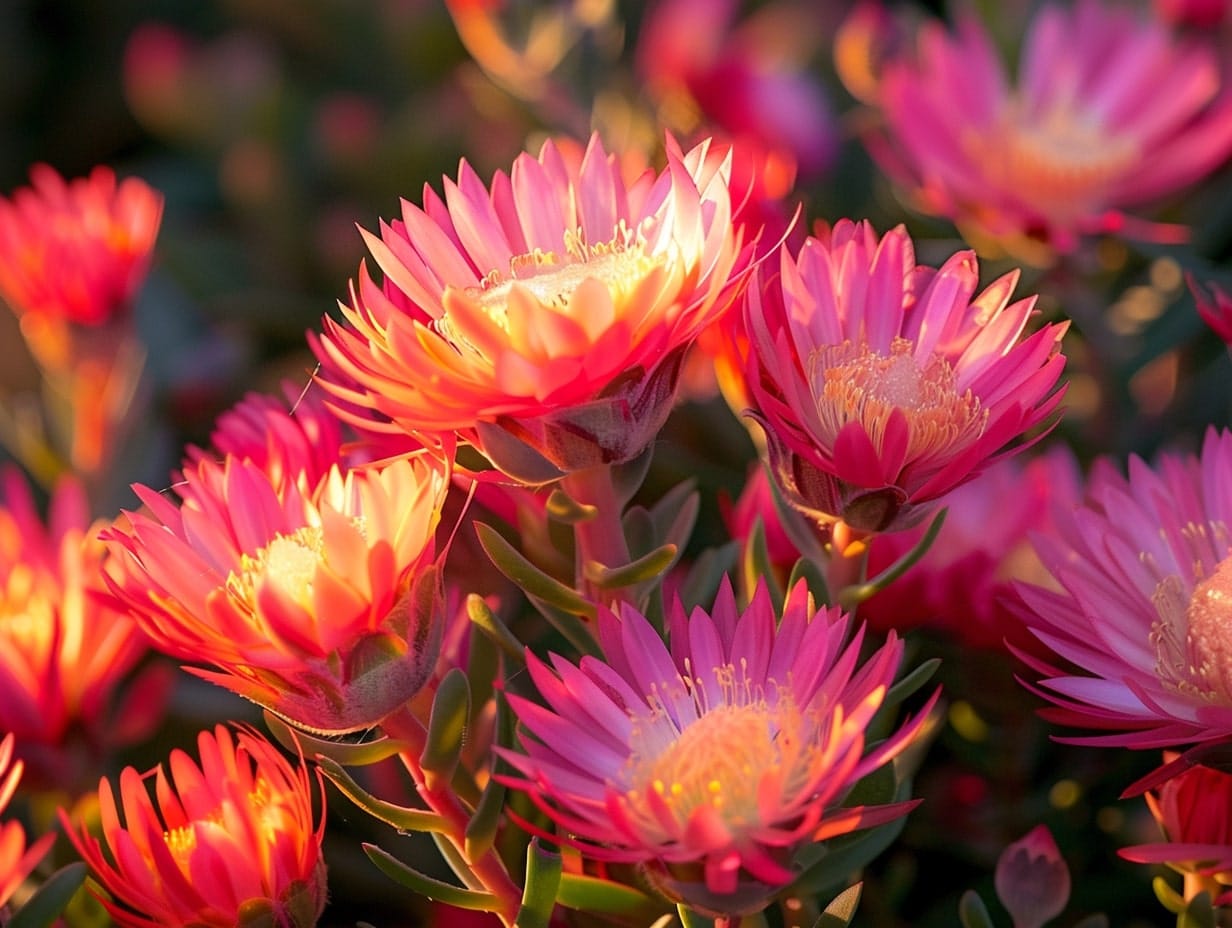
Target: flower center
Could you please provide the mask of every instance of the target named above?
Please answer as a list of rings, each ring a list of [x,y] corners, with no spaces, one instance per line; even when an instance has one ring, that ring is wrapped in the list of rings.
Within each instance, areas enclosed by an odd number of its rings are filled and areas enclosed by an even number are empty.
[[[274,582],[287,595],[302,606],[308,607],[312,604],[313,583],[318,567],[326,562],[322,528],[315,526],[305,526],[288,535],[279,535],[253,556],[242,555],[238,572],[232,572],[225,585],[246,602],[253,602],[258,581]]]
[[[1153,597],[1159,619],[1152,627],[1151,639],[1157,650],[1156,672],[1162,682],[1179,692],[1208,702],[1232,705],[1232,555],[1221,560],[1213,572],[1196,586],[1186,602],[1182,582],[1175,576],[1167,577],[1159,584]]]
[[[922,368],[912,353],[914,346],[908,339],[895,338],[887,355],[849,342],[820,349],[811,360],[814,391],[818,399],[818,416],[826,435],[833,437],[849,422],[860,422],[875,445],[881,447],[890,415],[897,409],[906,417],[909,433],[906,461],[963,446],[977,439],[984,429],[988,415],[972,392],[958,393],[952,368],[945,358],[934,354]]]
[[[766,775],[778,773],[789,793],[815,747],[800,739],[805,722],[786,688],[775,688],[773,702],[758,695],[748,683],[738,684],[731,665],[716,670],[724,692],[722,703],[708,708],[699,682],[682,680],[699,713],[698,718],[674,723],[657,696],[652,696],[653,711],[635,720],[630,744],[631,752],[622,779],[630,812],[655,832],[664,828],[645,798],[651,791],[667,806],[677,826],[683,828],[698,809],[710,806],[735,830],[759,823],[758,787]]]

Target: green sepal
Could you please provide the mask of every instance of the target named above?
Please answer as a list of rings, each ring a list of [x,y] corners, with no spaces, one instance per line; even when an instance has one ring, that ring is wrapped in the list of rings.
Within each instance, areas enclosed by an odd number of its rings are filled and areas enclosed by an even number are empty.
[[[650,512],[655,528],[656,536],[660,544],[673,544],[682,550],[686,547],[694,528],[700,507],[700,497],[693,480],[686,480],[671,489],[651,507]]]
[[[642,486],[649,471],[654,452],[654,442],[633,459],[621,464],[613,465],[610,473],[618,504],[623,508],[636,494]]]
[[[544,456],[497,424],[477,420],[475,427],[484,455],[498,470],[519,482],[531,486],[539,486],[558,480],[565,474]]]
[[[1184,898],[1172,887],[1164,877],[1156,876],[1152,884],[1156,897],[1164,908],[1173,914],[1178,915],[1184,912],[1186,905]]]
[[[385,801],[373,796],[360,787],[344,768],[331,758],[321,757],[317,762],[321,771],[338,789],[352,803],[373,817],[388,824],[400,832],[445,832],[448,824],[437,814],[429,811],[404,807]]]
[[[425,772],[447,783],[456,768],[470,718],[471,698],[469,683],[465,674],[460,668],[454,667],[447,672],[439,685],[433,700],[428,726],[426,742],[419,762]]]
[[[281,718],[267,710],[264,714],[266,725],[277,741],[290,751],[302,751],[304,756],[310,759],[330,758],[342,766],[350,767],[370,765],[395,755],[408,747],[408,743],[387,737],[360,743],[333,741],[306,733],[289,725]]]
[[[367,856],[385,875],[401,885],[431,900],[473,911],[496,911],[500,905],[499,900],[493,893],[471,890],[441,881],[422,873],[376,845],[364,842],[361,846]]]
[[[560,853],[542,848],[538,837],[533,837],[529,846],[526,865],[526,877],[521,906],[515,920],[515,928],[548,928],[556,903],[557,893],[561,877],[562,863]]]
[[[561,876],[556,901],[564,907],[587,912],[617,915],[634,915],[658,909],[661,903],[637,889],[626,885],[583,874],[566,873]]]
[[[883,571],[869,581],[844,588],[838,592],[838,602],[845,609],[850,610],[862,603],[900,577],[925,555],[936,539],[945,520],[948,510],[943,508],[934,517],[924,535],[916,545]]]
[[[814,923],[813,928],[846,928],[854,918],[861,897],[863,884],[859,882],[840,892],[826,907],[818,919]]]
[[[75,894],[85,881],[87,873],[86,863],[76,862],[62,867],[46,879],[36,891],[6,923],[9,928],[47,928],[59,918]]]
[[[535,599],[572,615],[593,619],[596,614],[596,607],[574,590],[545,573],[529,561],[492,527],[480,522],[475,522],[475,529],[481,545],[491,561],[505,576]]]
[[[594,505],[579,503],[559,488],[555,488],[548,497],[545,508],[548,517],[559,523],[571,525],[591,520],[597,515],[598,511]]]
[[[580,655],[601,656],[601,651],[593,632],[575,615],[531,597],[531,601],[539,612],[565,639]]]
[[[770,595],[776,616],[782,614],[785,597],[784,591],[777,580],[769,554],[764,524],[759,515],[755,520],[743,547],[740,563],[740,577],[745,599],[750,601],[760,582],[765,586]]]
[[[1177,928],[1216,928],[1216,918],[1210,894],[1204,890],[1190,899],[1183,912],[1178,915]]]
[[[973,890],[967,890],[960,899],[959,906],[959,919],[964,928],[995,928],[994,923],[982,898]]]
[[[607,590],[620,589],[655,581],[674,564],[678,556],[678,546],[669,543],[661,546],[623,566],[609,567],[594,561],[588,562],[584,567],[584,577],[599,588]]]

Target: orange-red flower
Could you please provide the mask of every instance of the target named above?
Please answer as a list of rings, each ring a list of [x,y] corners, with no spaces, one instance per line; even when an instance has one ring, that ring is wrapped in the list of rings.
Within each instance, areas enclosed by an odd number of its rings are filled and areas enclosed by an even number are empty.
[[[139,179],[131,178],[118,182],[113,170],[97,166],[87,178],[67,182],[49,166],[37,165],[31,171],[32,187],[19,189],[10,200],[0,199],[0,294],[19,315],[34,314],[86,325],[101,325],[117,315],[126,315],[144,277],[161,218],[162,197]]]
[[[340,732],[370,726],[415,694],[431,671],[440,640],[440,593],[433,535],[448,482],[444,467],[424,455],[396,460],[384,467],[329,472],[314,490],[271,477],[250,460],[228,457],[221,463],[202,461],[186,471],[177,491],[184,502],[179,508],[148,487],[136,488],[149,513],[130,513],[104,535],[116,556],[109,578],[117,596],[130,607],[158,648],[187,662],[212,664],[223,672],[191,671],[226,687],[313,731]]]
[[[340,397],[373,407],[413,434],[460,431],[499,463],[517,468],[518,449],[528,448],[563,471],[630,459],[646,447],[671,409],[682,353],[704,327],[728,308],[743,282],[752,253],[733,226],[729,188],[730,158],[704,144],[684,154],[669,140],[667,169],[626,182],[620,163],[595,137],[579,160],[568,147],[546,142],[538,158],[522,154],[509,174],[497,173],[489,189],[464,161],[457,182],[445,181],[445,200],[425,188],[423,209],[404,202],[402,220],[382,225],[380,236],[365,235],[374,259],[386,276],[383,288],[362,268],[342,325],[327,319],[318,347],[326,375]],[[348,377],[361,387],[347,389]]]
[[[101,900],[117,924],[126,928],[229,928],[264,925],[280,928],[310,928],[317,923],[326,899],[325,867],[321,854],[324,820],[314,826],[311,779],[304,764],[292,765],[275,747],[251,730],[232,731],[222,725],[198,735],[199,765],[181,750],[171,752],[169,777],[161,764],[153,773],[155,797],[152,801],[146,775],[129,766],[120,774],[118,800],[105,777],[98,788],[101,841],[60,813],[70,838],[109,897]]]
[[[56,487],[46,525],[39,516],[29,488],[17,470],[4,472],[0,508],[0,729],[16,734],[22,755],[39,778],[64,788],[76,776],[83,759],[74,752],[84,744],[91,757],[145,735],[159,718],[164,678],[155,671],[141,676],[122,705],[113,702],[118,686],[149,646],[128,615],[106,602],[102,572],[106,549],[96,536],[100,526],[91,524],[83,491],[77,482],[66,479]]]
[[[39,862],[55,839],[54,833],[49,833],[27,847],[24,829],[18,821],[0,822],[0,908],[1,910],[15,891]],[[13,759],[14,736],[9,732],[0,742],[0,812],[3,812],[16,789],[22,772],[22,761]]]

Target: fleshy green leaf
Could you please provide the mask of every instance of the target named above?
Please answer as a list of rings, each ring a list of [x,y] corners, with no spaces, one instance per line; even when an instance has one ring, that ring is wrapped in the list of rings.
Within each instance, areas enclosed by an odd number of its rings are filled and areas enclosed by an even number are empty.
[[[1184,912],[1186,905],[1184,898],[1175,890],[1171,886],[1163,876],[1156,876],[1153,881],[1152,885],[1156,896],[1163,907],[1173,914],[1179,915]]]
[[[485,785],[465,831],[465,849],[468,859],[478,859],[488,852],[494,843],[503,817],[506,788],[495,775],[507,769],[507,763],[497,755],[494,763],[493,774]],[[514,721],[502,695],[498,693],[495,700],[496,716],[494,724],[495,746],[508,747],[513,743]]]
[[[1184,911],[1178,915],[1177,928],[1216,928],[1216,918],[1210,894],[1203,890],[1190,899]]]
[[[838,601],[843,608],[850,610],[862,603],[900,577],[924,556],[936,539],[944,522],[948,510],[943,508],[935,516],[920,541],[891,565],[869,581],[844,588],[838,592]]]
[[[542,571],[528,560],[492,527],[477,521],[475,527],[481,545],[495,566],[509,579],[520,587],[529,595],[540,601],[572,615],[594,618],[597,608],[574,590]]]
[[[501,620],[495,615],[481,596],[472,593],[468,595],[466,602],[467,614],[471,621],[479,628],[507,655],[519,663],[525,663],[524,647]]]
[[[441,832],[446,830],[446,823],[436,814],[429,811],[404,807],[377,798],[368,793],[333,759],[322,757],[317,762],[321,770],[348,800],[373,817],[390,825],[400,832]]]
[[[831,901],[814,924],[813,928],[846,928],[851,922],[855,915],[862,892],[862,883],[856,883],[842,892]]]
[[[420,760],[421,765],[425,772],[433,774],[443,780],[448,780],[456,767],[470,717],[471,703],[469,683],[464,672],[455,666],[444,676],[434,697],[429,722],[426,742]]]
[[[7,923],[8,928],[48,928],[61,915],[73,896],[84,883],[87,873],[87,866],[81,862],[75,862],[58,870],[45,880],[39,888],[11,918]]]
[[[892,686],[885,696],[882,705],[883,710],[897,705],[916,692],[932,678],[941,663],[940,658],[931,658],[926,660]]]
[[[562,490],[557,488],[550,493],[545,507],[547,515],[554,520],[563,524],[571,525],[593,519],[598,511],[595,506],[577,502]]]
[[[582,874],[564,873],[561,878],[557,893],[557,902],[564,907],[588,912],[618,915],[633,915],[658,908],[661,903],[633,887]]]
[[[498,425],[478,420],[475,427],[484,455],[497,469],[521,483],[533,486],[543,485],[562,478],[563,473],[545,457]]]
[[[830,592],[827,582],[823,573],[816,562],[806,558],[799,558],[793,566],[786,586],[786,590],[792,590],[800,580],[804,580],[816,604],[827,606],[831,605]]]
[[[661,544],[675,544],[680,550],[685,548],[691,536],[700,507],[700,498],[692,480],[687,480],[676,486],[661,498],[651,509],[651,515],[656,528],[656,536]]]
[[[266,710],[264,717],[268,728],[278,742],[291,751],[302,750],[305,757],[310,759],[329,758],[346,767],[370,765],[397,754],[408,746],[406,742],[387,737],[359,743],[342,741],[333,741],[306,733],[290,726],[278,716]]]
[[[526,878],[521,907],[515,921],[516,928],[548,928],[555,906],[562,870],[561,854],[543,849],[537,836],[531,841],[527,857]]]
[[[611,467],[611,477],[617,500],[621,507],[625,506],[636,494],[644,482],[653,458],[654,446],[653,442],[633,460]]]
[[[666,544],[625,565],[613,568],[592,561],[585,565],[584,572],[586,579],[602,589],[620,589],[656,580],[675,563],[679,551],[674,544]]]
[[[964,928],[996,928],[985,904],[979,895],[974,890],[967,890],[961,898],[959,905],[959,917]]]
[[[379,869],[394,881],[429,899],[464,909],[478,911],[496,911],[499,907],[499,899],[492,893],[471,890],[441,881],[422,873],[375,845],[363,842],[362,849]]]
[[[764,524],[761,518],[757,517],[744,545],[740,562],[741,578],[746,598],[751,599],[760,581],[767,589],[771,597],[776,615],[781,615],[785,597],[784,592],[776,578],[769,554]]]

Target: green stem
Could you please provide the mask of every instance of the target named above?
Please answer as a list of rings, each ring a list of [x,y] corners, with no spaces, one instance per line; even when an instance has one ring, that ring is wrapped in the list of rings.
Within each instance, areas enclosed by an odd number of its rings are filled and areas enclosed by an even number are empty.
[[[631,558],[622,522],[622,505],[614,483],[611,466],[603,465],[567,474],[561,481],[561,488],[574,502],[594,507],[594,516],[574,523],[576,549],[575,588],[592,600],[601,601],[612,599],[612,592],[599,590],[585,577],[585,565],[590,562],[596,562],[608,568],[622,567],[630,562]]]

